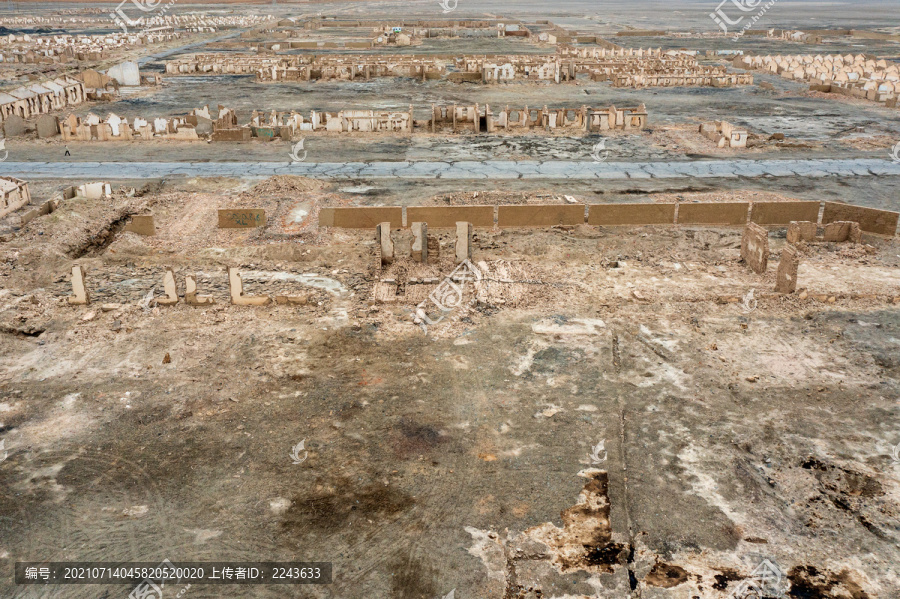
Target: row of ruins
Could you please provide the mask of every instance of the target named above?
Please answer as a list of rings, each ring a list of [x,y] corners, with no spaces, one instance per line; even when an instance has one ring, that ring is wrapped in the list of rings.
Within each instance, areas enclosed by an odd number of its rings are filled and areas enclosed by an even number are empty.
[[[787,79],[806,81],[812,83],[810,90],[841,94],[883,103],[888,107],[897,107],[900,94],[900,65],[883,59],[877,60],[861,55],[789,55],[742,56],[734,59],[734,66],[739,68],[764,71],[782,76]]]
[[[367,80],[374,77],[406,77],[424,80],[445,78],[452,82],[479,82],[488,83],[522,81],[574,82],[578,74],[585,74],[596,80],[609,80],[616,87],[683,86],[692,85],[721,87],[753,84],[753,75],[746,73],[729,73],[725,66],[701,66],[695,57],[658,50],[592,48],[561,51],[559,55],[515,55],[454,57],[437,55],[297,55],[199,54],[166,62],[167,75],[226,74],[255,74],[258,82],[329,80]]]
[[[446,133],[490,133],[521,130],[534,131],[581,131],[587,133],[617,130],[640,131],[648,126],[648,114],[644,105],[634,108],[553,108],[505,107],[495,113],[488,104],[432,106],[430,119],[415,120],[412,105],[405,111],[363,110],[344,110],[336,112],[311,111],[308,119],[296,112],[253,112],[249,124],[238,125],[237,116],[231,109],[219,106],[218,116],[213,120],[208,106],[182,117],[146,119],[136,117],[130,122],[114,114],[102,119],[93,113],[82,117],[70,115],[57,123],[63,141],[108,141],[163,140],[190,141],[205,139],[213,141],[248,141],[254,138],[293,140],[301,132],[361,133],[370,132],[388,132],[406,134],[417,132]],[[45,139],[56,135],[52,134],[39,134]]]

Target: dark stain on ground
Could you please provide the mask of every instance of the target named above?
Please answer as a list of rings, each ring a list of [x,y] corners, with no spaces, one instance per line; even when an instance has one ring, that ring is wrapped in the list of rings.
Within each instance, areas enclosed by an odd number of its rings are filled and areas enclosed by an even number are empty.
[[[729,582],[741,580],[742,578],[740,574],[736,571],[731,569],[720,569],[720,574],[715,575],[714,578],[716,582],[712,584],[713,588],[720,591],[725,590],[728,586]]]
[[[612,572],[612,566],[621,564],[620,556],[627,546],[621,544],[611,542],[600,546],[593,547],[589,546],[585,546],[585,550],[584,563],[591,566],[600,567],[607,571]]]
[[[428,453],[444,440],[435,426],[419,423],[408,417],[401,417],[396,430],[394,447],[399,457],[408,458]]]
[[[682,568],[674,565],[657,562],[645,578],[645,582],[653,586],[665,588],[671,588],[686,582],[688,575],[686,571]]]
[[[435,582],[436,572],[421,561],[410,557],[403,557],[393,563],[391,570],[393,574],[391,579],[392,589],[391,597],[398,599],[430,599],[442,596]]]
[[[401,490],[380,484],[370,484],[357,489],[354,482],[347,478],[330,483],[327,487],[334,490],[311,495],[297,495],[293,497],[291,506],[286,513],[281,523],[284,529],[300,533],[309,530],[314,530],[331,533],[338,533],[343,527],[351,526],[355,529],[380,525],[412,507],[415,503],[411,496]]]
[[[791,569],[788,574],[791,585],[788,596],[797,599],[872,599],[871,595],[850,579],[849,571],[844,570],[837,574],[822,572],[812,566],[799,566]]]
[[[605,471],[592,474],[582,491],[589,501],[570,507],[562,512],[563,532],[560,536],[560,550],[557,559],[563,572],[579,570],[613,572],[613,566],[624,564],[631,546],[612,541],[611,528],[609,520],[610,508],[608,497],[608,475]],[[580,545],[585,553],[573,555],[564,548]]]
[[[549,373],[558,371],[564,369],[581,360],[582,356],[580,352],[574,352],[555,347],[549,347],[534,354],[533,362],[530,370],[535,373]]]

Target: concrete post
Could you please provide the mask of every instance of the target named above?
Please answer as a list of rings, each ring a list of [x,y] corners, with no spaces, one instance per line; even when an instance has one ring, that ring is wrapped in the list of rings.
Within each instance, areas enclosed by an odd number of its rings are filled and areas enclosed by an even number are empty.
[[[376,226],[376,242],[379,246],[380,258],[380,265],[383,267],[392,264],[394,260],[394,247],[391,235],[391,222],[384,222]]]
[[[72,268],[72,279],[73,295],[68,298],[69,305],[86,305],[90,303],[90,297],[85,284],[85,274],[82,266],[75,264]]]
[[[421,222],[413,222],[411,227],[414,237],[411,249],[412,259],[423,264],[428,262],[428,246],[427,223]]]
[[[459,263],[472,258],[472,248],[473,224],[466,222],[456,222],[456,262]]]

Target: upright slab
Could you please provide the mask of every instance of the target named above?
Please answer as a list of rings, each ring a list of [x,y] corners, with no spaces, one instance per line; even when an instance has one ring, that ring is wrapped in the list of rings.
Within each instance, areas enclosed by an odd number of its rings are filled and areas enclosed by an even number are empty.
[[[769,253],[768,233],[766,229],[754,223],[748,223],[743,233],[741,245],[741,257],[750,269],[759,274],[766,273]]]
[[[750,221],[762,225],[786,225],[793,221],[805,221],[818,222],[820,207],[820,202],[812,201],[797,201],[793,202],[752,202]]]
[[[267,225],[265,210],[261,209],[220,209],[218,212],[218,224],[219,228],[253,228]]]
[[[456,262],[459,263],[472,259],[473,227],[471,223],[463,222],[456,223]]]
[[[424,222],[413,222],[411,228],[414,238],[411,248],[411,256],[413,260],[422,263],[428,263],[428,225]]]
[[[345,208],[322,208],[319,213],[319,226],[366,229],[374,227],[383,222],[390,222],[392,228],[397,229],[403,227],[403,212],[401,207],[347,207]]]
[[[585,224],[585,205],[500,205],[498,209],[498,227],[546,227],[558,225],[574,225]]]
[[[387,266],[393,263],[394,259],[394,246],[391,235],[391,222],[385,222],[376,225],[376,243],[378,247],[381,267]]]
[[[155,225],[153,215],[136,215],[132,217],[130,222],[125,226],[124,231],[133,232],[140,235],[147,236],[151,236],[155,235]]]
[[[743,202],[725,202],[721,203],[682,203],[678,205],[678,212],[677,221],[679,225],[742,225],[748,222],[749,203]]]
[[[494,206],[437,206],[433,207],[408,207],[406,211],[407,223],[426,222],[429,228],[455,228],[457,222],[469,222],[476,227],[485,227],[492,228],[494,224]]]
[[[633,226],[674,224],[676,204],[624,203],[626,204],[602,204],[588,205],[588,224],[600,226],[620,226],[629,225]]]
[[[832,202],[825,202],[822,223],[826,224],[837,221],[850,221],[859,223],[861,231],[892,236],[896,234],[900,213],[896,212],[856,206]]]
[[[84,269],[78,264],[72,266],[72,279],[73,295],[68,298],[69,305],[86,305],[90,303],[90,296],[86,286]]]
[[[792,293],[796,290],[800,253],[795,246],[787,244],[783,248],[777,272],[775,292],[788,294]]]

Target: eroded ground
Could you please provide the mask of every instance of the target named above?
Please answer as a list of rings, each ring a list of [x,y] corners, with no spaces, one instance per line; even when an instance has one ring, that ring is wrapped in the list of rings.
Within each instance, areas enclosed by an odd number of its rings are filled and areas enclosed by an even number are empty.
[[[740,230],[695,228],[477,230],[474,261],[486,276],[480,288],[466,287],[470,305],[424,331],[412,322],[415,306],[429,295],[422,279],[446,276],[452,268],[452,234],[438,229],[442,260],[426,267],[402,260],[379,272],[371,231],[319,230],[296,211],[301,189],[311,220],[319,204],[340,201],[336,186],[281,178],[254,189],[190,194],[163,188],[96,206],[67,201],[57,213],[34,221],[4,243],[0,300],[0,428],[8,457],[0,465],[0,595],[12,597],[125,597],[126,587],[15,587],[9,583],[14,562],[26,560],[333,560],[336,580],[330,587],[190,587],[188,597],[444,597],[455,588],[455,597],[727,598],[765,558],[782,569],[782,588],[790,598],[890,598],[900,593],[900,464],[890,454],[899,442],[900,248],[895,240],[866,236],[863,244],[812,244],[803,248],[799,294],[773,294],[775,259],[762,277],[739,263]],[[199,275],[200,291],[216,297],[213,307],[138,305],[154,286],[160,294],[164,266]],[[250,232],[215,230],[213,207],[260,201],[276,216],[265,230]],[[228,305],[225,266],[241,266],[249,293],[306,295],[306,305],[247,308]],[[120,230],[122,213],[153,205],[161,238],[144,238]],[[86,267],[94,303],[85,307],[65,306],[70,266],[75,259]],[[307,458],[297,465],[288,454],[303,439]],[[776,228],[770,241],[775,257],[786,241]],[[400,235],[397,252],[404,257],[410,238]],[[383,279],[396,280],[394,292],[384,295]]]

